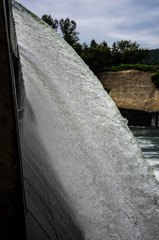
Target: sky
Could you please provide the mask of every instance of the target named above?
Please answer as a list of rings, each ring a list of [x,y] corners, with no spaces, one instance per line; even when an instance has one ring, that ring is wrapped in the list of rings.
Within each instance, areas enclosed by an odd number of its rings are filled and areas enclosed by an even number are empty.
[[[76,29],[79,34],[80,42],[81,44],[85,42],[89,44],[93,38],[99,43],[106,41],[110,47],[114,42],[122,40],[127,40],[136,41],[143,48],[147,48],[152,49],[159,48],[159,0],[16,0],[21,4],[27,8],[35,14],[41,18],[43,14],[50,14],[53,19],[58,19],[65,18],[69,17],[70,20],[74,20],[77,24],[77,28]]]

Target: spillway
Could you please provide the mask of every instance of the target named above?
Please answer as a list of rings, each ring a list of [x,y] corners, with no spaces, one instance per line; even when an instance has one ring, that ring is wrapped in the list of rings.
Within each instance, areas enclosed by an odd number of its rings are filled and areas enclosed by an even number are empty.
[[[27,211],[27,219],[26,217],[28,239],[83,240],[159,240],[159,189],[157,181],[143,159],[141,151],[135,139],[115,105],[98,80],[78,55],[54,30],[32,13],[13,0],[13,13],[22,70],[24,87],[17,87],[19,113],[19,122],[24,180]]]

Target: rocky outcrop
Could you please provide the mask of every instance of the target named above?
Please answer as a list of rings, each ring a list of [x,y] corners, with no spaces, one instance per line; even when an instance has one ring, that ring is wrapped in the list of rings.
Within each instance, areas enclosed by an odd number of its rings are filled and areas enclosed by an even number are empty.
[[[155,74],[151,72],[145,72],[137,70],[125,70],[127,71],[111,72],[105,72],[101,73],[99,77],[101,82],[106,90],[108,91],[110,96],[114,101],[116,104],[118,108],[129,109],[131,109],[143,111],[158,112],[159,110],[159,92],[155,87],[151,80],[151,76]]]

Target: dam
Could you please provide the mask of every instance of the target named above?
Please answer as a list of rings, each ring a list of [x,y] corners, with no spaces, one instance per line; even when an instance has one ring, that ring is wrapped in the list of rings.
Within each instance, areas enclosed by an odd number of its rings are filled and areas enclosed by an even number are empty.
[[[32,13],[13,0],[11,5],[6,12],[9,16],[8,41],[11,47],[7,49],[11,54],[11,61],[14,67],[15,83],[10,88],[16,91],[12,98],[16,100],[15,108],[17,127],[14,131],[18,132],[15,142],[18,143],[15,152],[20,154],[16,157],[18,173],[17,177],[21,184],[19,188],[20,195],[18,200],[21,205],[19,217],[13,216],[10,226],[13,220],[21,222],[23,229],[23,236],[19,236],[15,239],[42,240],[48,239],[57,240],[143,240],[158,240],[159,218],[159,187],[156,179],[143,158],[142,153],[133,135],[116,106],[99,81],[76,53],[54,30]],[[18,229],[12,235],[16,236]]]

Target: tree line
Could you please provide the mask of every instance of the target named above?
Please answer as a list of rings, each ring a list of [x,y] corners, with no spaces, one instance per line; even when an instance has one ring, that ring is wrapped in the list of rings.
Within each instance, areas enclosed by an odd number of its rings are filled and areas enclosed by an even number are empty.
[[[142,63],[148,65],[159,65],[159,49],[151,49],[150,52],[149,57],[143,60]]]
[[[75,21],[68,18],[59,20],[51,18],[51,15],[43,15],[41,19],[48,24],[64,38],[67,43],[71,45],[74,49],[96,75],[99,72],[107,69],[112,66],[117,66],[123,64],[131,64],[142,63],[143,59],[145,59],[149,57],[150,50],[145,48],[140,48],[140,46],[137,42],[133,42],[130,40],[124,40],[118,41],[113,43],[111,47],[104,41],[101,43],[97,43],[94,39],[90,41],[90,44],[85,43],[81,44],[79,42],[79,34],[76,30],[77,25]]]

